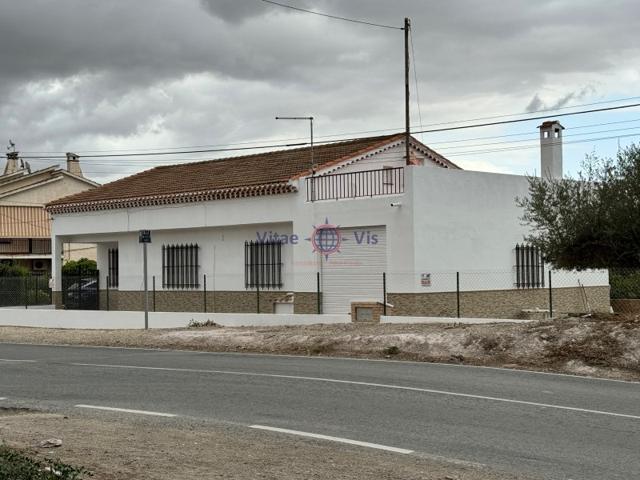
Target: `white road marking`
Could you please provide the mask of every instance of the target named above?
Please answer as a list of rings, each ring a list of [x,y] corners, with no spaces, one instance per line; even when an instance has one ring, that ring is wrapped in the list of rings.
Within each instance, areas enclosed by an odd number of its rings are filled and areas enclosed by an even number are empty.
[[[21,363],[35,363],[38,361],[34,360],[16,359],[0,359],[0,362],[4,362]]]
[[[434,394],[499,402],[532,406],[546,408],[551,408],[569,411],[602,415],[640,420],[640,415],[635,415],[573,407],[504,398],[424,388],[365,382],[326,378],[250,372],[215,370],[139,366],[104,364],[72,363],[69,365],[89,367],[113,368],[182,372],[189,373],[202,373],[227,375],[263,377],[297,380],[354,385]]]
[[[78,404],[74,407],[80,408],[100,410],[118,412],[137,414],[154,416],[167,417],[177,417],[177,415],[168,413],[157,412],[141,410],[119,408],[102,406],[88,405],[82,404]]]
[[[477,369],[496,370],[508,374],[522,374],[541,375],[573,378],[577,380],[584,380],[600,382],[609,382],[640,385],[640,381],[607,378],[565,373],[547,372],[517,368],[436,362],[358,358],[282,354],[231,352],[220,352],[198,351],[184,349],[170,348],[131,347],[90,345],[44,344],[24,342],[4,342],[0,341],[0,345],[18,345],[34,347],[45,347],[87,349],[131,350],[138,351],[182,353],[217,356],[266,357],[302,359],[311,361],[320,360],[354,362],[372,362],[396,364],[407,364],[427,366],[431,365],[464,369]]]
[[[393,452],[403,454],[410,454],[415,451],[406,449],[365,442],[343,438],[324,435],[287,429],[258,425],[251,425],[248,427],[255,429],[264,430],[318,439],[365,447]]]
[[[0,401],[8,399],[5,397],[0,397]]]

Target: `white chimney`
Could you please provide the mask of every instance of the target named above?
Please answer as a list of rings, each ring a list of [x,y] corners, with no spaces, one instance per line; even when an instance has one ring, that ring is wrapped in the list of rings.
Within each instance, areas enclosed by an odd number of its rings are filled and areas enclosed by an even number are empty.
[[[9,175],[15,173],[19,171],[18,162],[18,157],[19,153],[14,151],[15,152],[10,152],[6,154],[7,159],[4,171],[4,175]]]
[[[83,177],[83,173],[81,169],[78,155],[73,153],[66,153],[67,163],[67,171],[70,173],[79,177]]]
[[[563,178],[563,159],[562,132],[564,128],[557,120],[543,122],[539,127],[540,131],[541,176],[544,178],[555,179],[559,179]]]

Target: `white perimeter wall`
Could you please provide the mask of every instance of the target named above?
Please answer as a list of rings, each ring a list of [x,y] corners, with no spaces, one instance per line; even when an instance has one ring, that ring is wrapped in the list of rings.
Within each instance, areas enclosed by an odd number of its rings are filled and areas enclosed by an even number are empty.
[[[30,310],[0,309],[0,325],[5,326],[90,329],[144,329],[144,312],[104,311],[37,310]],[[228,327],[253,326],[304,325],[346,323],[350,322],[350,315],[261,314],[184,313],[149,312],[149,328],[182,328],[187,327],[190,321],[205,322],[209,319],[219,325]]]

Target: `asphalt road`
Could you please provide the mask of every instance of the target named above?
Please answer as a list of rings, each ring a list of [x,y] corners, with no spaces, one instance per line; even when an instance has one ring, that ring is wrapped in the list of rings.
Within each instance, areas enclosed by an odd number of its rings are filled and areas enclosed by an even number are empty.
[[[79,405],[138,410],[249,426],[257,425],[367,442],[414,452],[485,464],[501,470],[537,475],[552,479],[640,479],[640,383],[622,382],[486,368],[403,362],[141,350],[129,349],[35,346],[0,344],[0,402],[0,407],[20,404],[61,411],[77,410]]]

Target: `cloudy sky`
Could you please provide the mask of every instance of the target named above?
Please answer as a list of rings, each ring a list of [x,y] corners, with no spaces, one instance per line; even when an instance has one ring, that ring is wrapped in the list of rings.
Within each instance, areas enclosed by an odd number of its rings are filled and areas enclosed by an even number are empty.
[[[259,0],[3,0],[0,7],[0,142],[6,145],[11,138],[24,155],[53,155],[68,151],[153,151],[180,147],[265,144],[306,137],[309,128],[303,123],[274,121],[274,115],[314,115],[316,136],[326,138],[362,136],[371,131],[391,132],[403,129],[403,32],[335,20],[285,9]],[[279,0],[288,5],[400,27],[405,16],[411,17],[420,107],[419,111],[412,77],[412,123],[417,130],[428,125],[554,108],[560,112],[640,102],[640,73],[640,3],[634,0],[482,0]],[[428,134],[418,138],[467,169],[533,174],[538,165],[536,120],[507,126]],[[574,171],[585,153],[613,154],[619,144],[640,140],[640,108],[563,118],[567,144],[565,150],[567,170]],[[218,154],[84,159],[83,168],[90,177],[104,181],[158,164],[219,156]],[[55,160],[30,160],[34,168],[44,167]]]

